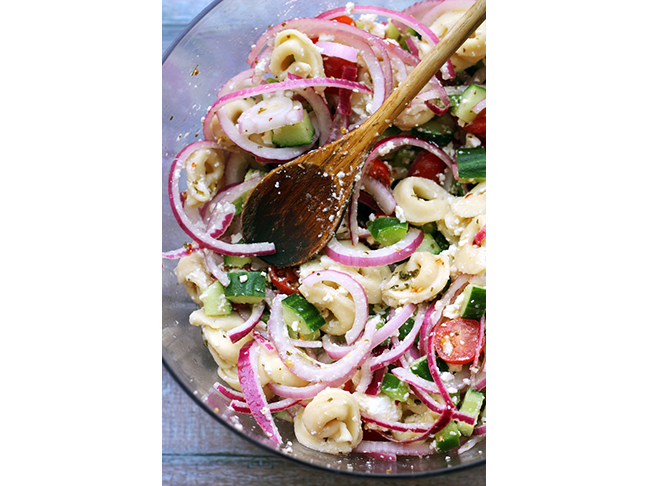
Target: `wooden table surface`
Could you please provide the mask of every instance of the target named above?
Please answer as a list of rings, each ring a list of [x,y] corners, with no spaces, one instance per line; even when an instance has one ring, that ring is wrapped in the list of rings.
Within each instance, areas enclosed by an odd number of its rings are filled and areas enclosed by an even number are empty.
[[[257,447],[218,423],[209,416],[186,394],[163,366],[162,375],[163,412],[162,417],[162,479],[164,485],[181,486],[215,485],[222,486],[241,486],[267,484],[282,486],[314,484],[318,486],[365,486],[379,484],[454,486],[480,486],[485,484],[485,466],[476,467],[447,476],[411,480],[380,481],[324,472],[294,463]],[[211,3],[207,0],[162,0],[162,49],[163,53],[191,20]]]

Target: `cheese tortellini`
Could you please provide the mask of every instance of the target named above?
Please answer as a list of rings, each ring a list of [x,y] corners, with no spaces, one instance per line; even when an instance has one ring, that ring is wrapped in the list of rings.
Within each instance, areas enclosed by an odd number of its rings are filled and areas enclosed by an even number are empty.
[[[213,358],[218,365],[218,374],[228,385],[237,390],[241,391],[238,376],[237,365],[240,350],[246,343],[252,339],[252,335],[247,335],[237,342],[233,343],[226,334],[226,332],[239,326],[245,321],[238,313],[232,313],[228,315],[215,317],[207,316],[202,308],[195,311],[190,315],[189,320],[190,324],[197,326],[201,326],[205,343]]]
[[[306,35],[295,29],[286,29],[276,35],[274,50],[271,55],[270,66],[270,70],[277,79],[283,82],[287,77],[288,73],[296,75],[303,78],[312,78],[325,77],[322,57],[318,49],[312,41]]]
[[[203,148],[195,151],[187,158],[186,162],[187,186],[187,197],[185,203],[188,208],[192,208],[199,207],[211,200],[218,190],[224,172],[225,162],[222,152],[220,150],[211,148]]]
[[[315,396],[312,401],[297,414],[294,420],[294,429],[297,440],[306,447],[322,452],[332,454],[344,454],[349,453],[359,444],[363,437],[362,424],[359,406],[352,394],[345,390],[334,388],[327,388]]]
[[[396,267],[390,278],[382,284],[384,302],[393,307],[401,306],[410,303],[416,304],[430,299],[443,290],[450,276],[450,260],[447,254],[434,255],[426,251],[416,252],[404,263]]]
[[[423,224],[440,220],[444,217],[449,208],[450,194],[437,183],[429,179],[414,176],[402,179],[393,190],[393,195],[406,220],[414,224]]]
[[[207,268],[204,256],[199,250],[181,258],[176,266],[175,273],[179,284],[184,285],[186,292],[195,303],[202,304],[200,296],[214,281],[212,274]]]
[[[455,53],[450,59],[456,71],[462,71],[475,64],[486,56],[486,22],[485,20]],[[441,40],[445,36],[448,31],[459,21],[466,11],[462,9],[457,9],[444,12],[431,23],[430,28]]]

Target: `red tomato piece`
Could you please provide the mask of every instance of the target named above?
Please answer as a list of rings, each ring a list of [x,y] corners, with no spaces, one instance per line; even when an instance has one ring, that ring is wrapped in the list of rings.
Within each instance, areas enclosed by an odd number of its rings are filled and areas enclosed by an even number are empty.
[[[372,163],[371,167],[368,170],[367,174],[371,177],[379,181],[385,186],[389,188],[391,185],[391,176],[389,167],[382,160],[375,159]]]
[[[347,16],[340,16],[330,19],[330,20],[354,26],[356,26],[355,22],[351,17]]]
[[[346,66],[350,68],[356,66],[356,64],[350,61],[340,58],[323,56],[323,65],[325,73],[327,77],[331,77],[339,79],[342,78],[343,71]]]
[[[447,166],[441,159],[432,153],[425,151],[414,160],[408,172],[408,176],[413,176],[426,178],[438,183],[440,182],[439,175],[444,172]]]
[[[479,347],[479,335],[480,323],[474,320],[457,318],[441,323],[437,328],[434,334],[434,344],[437,355],[446,362],[452,364],[464,364],[472,361],[477,353],[481,353],[483,346]]]
[[[279,267],[269,266],[268,271],[272,284],[281,292],[288,295],[299,292],[298,285],[299,278],[296,269],[293,267],[285,267],[281,268]]]
[[[473,122],[468,125],[464,127],[465,130],[475,135],[482,136],[486,136],[486,114],[484,109]]]

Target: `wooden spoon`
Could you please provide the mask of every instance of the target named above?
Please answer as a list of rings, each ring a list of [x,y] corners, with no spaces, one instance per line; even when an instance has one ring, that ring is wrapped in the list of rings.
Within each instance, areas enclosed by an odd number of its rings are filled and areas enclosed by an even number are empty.
[[[323,249],[336,231],[371,147],[385,130],[423,88],[433,76],[486,18],[486,0],[478,0],[387,99],[380,108],[359,127],[336,141],[278,167],[265,176],[251,192],[245,203],[241,216],[243,238],[248,243],[269,241],[275,243],[276,253],[261,257],[269,264],[281,267],[296,265],[308,260]]]

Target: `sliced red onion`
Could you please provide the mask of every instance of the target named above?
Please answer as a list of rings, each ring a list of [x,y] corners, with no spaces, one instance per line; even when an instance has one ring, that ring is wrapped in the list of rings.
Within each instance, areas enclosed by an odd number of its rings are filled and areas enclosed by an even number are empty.
[[[483,99],[473,106],[472,111],[476,114],[480,114],[486,107],[486,98]]]
[[[377,180],[368,176],[364,176],[361,181],[361,187],[370,195],[371,195],[385,215],[390,215],[394,213],[397,205],[396,201],[390,189]]]
[[[322,342],[320,341],[314,340],[316,341],[310,340],[294,339],[290,339],[290,344],[291,344],[296,347],[303,348],[321,348],[322,346]]]
[[[432,423],[406,423],[386,420],[378,417],[373,417],[362,413],[361,417],[363,421],[375,424],[381,427],[392,430],[401,432],[424,433],[431,429],[434,424]]]
[[[435,394],[439,394],[439,389],[435,384],[415,374],[408,369],[403,367],[395,367],[391,371],[398,379],[427,393]]]
[[[225,287],[229,285],[230,281],[227,273],[223,270],[221,266],[224,262],[223,256],[214,252],[210,250],[205,249],[203,252],[205,260],[206,265],[208,269],[215,278]]]
[[[265,303],[261,302],[262,303],[256,304],[252,308],[252,312],[246,321],[240,325],[228,331],[226,335],[234,344],[252,331],[259,321],[265,308]]]
[[[176,260],[174,259],[179,259],[190,254],[195,250],[190,243],[181,248],[165,252],[162,253],[162,258],[167,259]]]
[[[399,359],[413,344],[421,328],[424,318],[426,309],[424,305],[420,305],[418,311],[414,324],[411,331],[407,335],[398,345],[380,355],[369,358],[366,363],[371,371],[373,372],[390,364]]]
[[[275,348],[266,336],[259,330],[256,329],[252,331],[252,336],[255,341],[259,343],[259,345],[265,348],[268,352],[273,353],[275,352]]]
[[[247,61],[249,65],[254,65],[257,57],[266,46],[271,44],[277,33],[286,29],[296,29],[308,36],[319,36],[325,33],[334,36],[336,40],[356,49],[364,60],[372,80],[374,86],[371,113],[373,113],[383,102],[388,94],[385,89],[385,72],[374,52],[374,47],[377,52],[386,54],[386,49],[381,39],[359,28],[345,24],[316,18],[298,18],[282,22],[269,29],[259,38],[250,52]]]
[[[175,158],[171,165],[168,183],[168,190],[171,209],[179,225],[192,239],[201,245],[222,254],[237,256],[252,256],[270,254],[275,252],[274,243],[235,244],[227,243],[212,237],[191,220],[183,208],[179,187],[179,180],[187,157],[196,150],[204,147],[217,148],[217,143],[208,141],[198,141],[184,148]]]
[[[336,111],[336,115],[348,116],[352,114],[351,91],[347,90],[339,90],[339,97]],[[346,79],[350,81],[356,81],[357,77],[358,68],[355,66],[344,66],[342,69],[341,78]]]
[[[365,392],[367,395],[374,396],[378,395],[380,393],[383,380],[387,370],[386,366],[382,368],[377,370],[373,373],[372,380]]]
[[[328,387],[337,387],[343,383],[337,383],[334,382],[330,383],[319,383],[300,387],[270,383],[267,385],[268,389],[277,395],[283,397],[301,400],[307,400],[314,397],[323,390]]]
[[[231,152],[226,163],[224,174],[224,183],[225,187],[242,182],[243,181],[248,169],[248,162],[244,153],[238,152]]]
[[[257,134],[301,122],[304,117],[304,110],[302,104],[285,96],[273,96],[261,101],[243,112],[237,120],[239,133],[243,135]]]
[[[337,42],[319,41],[315,44],[320,50],[320,53],[324,56],[340,58],[353,63],[357,62],[358,50],[352,47]]]
[[[377,6],[367,5],[369,6],[358,5],[354,5],[349,13],[363,13],[374,14],[392,19],[392,20],[411,28],[419,34],[423,40],[427,41],[430,46],[438,45],[439,39],[429,27],[424,23],[406,13]],[[338,16],[348,14],[346,7],[338,7],[322,13],[315,18],[329,19],[329,20]],[[454,77],[454,68],[449,60],[445,66],[447,72],[444,77],[449,78]]]
[[[416,309],[416,304],[409,303],[400,309],[396,309],[394,313],[376,333],[374,340],[374,344],[375,346],[381,343],[386,339],[397,333],[398,329],[410,318]]]
[[[270,439],[278,444],[282,444],[282,439],[270,410],[262,387],[259,379],[258,368],[258,364],[259,344],[255,341],[251,340],[240,349],[237,367],[239,380],[245,400],[249,407],[252,415],[262,430]]]
[[[372,341],[375,334],[375,327],[370,319],[363,335],[351,348],[348,354],[336,362],[329,364],[316,361],[306,355],[302,351],[291,344],[287,326],[284,321],[281,302],[285,296],[279,295],[273,301],[268,322],[268,330],[272,341],[283,363],[297,376],[312,383],[346,382],[357,370],[372,352]]]
[[[213,386],[214,389],[226,398],[233,400],[244,401],[245,399],[243,393],[231,389],[217,382]]]
[[[396,149],[407,145],[420,147],[432,153],[442,160],[448,167],[452,168],[453,162],[451,158],[439,147],[435,144],[416,137],[404,135],[396,135],[381,139],[374,147],[368,156],[365,165],[379,157],[384,156]]]
[[[322,270],[311,273],[302,279],[301,285],[307,286],[311,286],[323,281],[327,281],[335,283],[344,288],[350,295],[353,300],[355,316],[351,329],[345,333],[345,337],[348,344],[354,344],[362,333],[367,322],[368,314],[368,301],[365,288],[351,276],[345,273],[334,270]]]
[[[480,425],[482,426],[475,427],[475,428],[473,431],[473,435],[476,436],[481,436],[486,434],[486,425]]]
[[[472,244],[478,246],[482,243],[486,236],[486,224],[484,224],[484,226],[476,233]]]
[[[419,56],[419,50],[414,41],[414,40],[413,36],[408,36],[406,39],[406,44],[408,47],[411,53],[415,56]]]
[[[392,245],[375,250],[365,250],[349,248],[343,245],[333,236],[325,248],[325,254],[335,261],[346,266],[361,267],[369,267],[389,265],[403,260],[410,256],[416,250],[423,240],[423,233],[418,229],[412,227],[402,240]]]
[[[268,404],[268,408],[271,414],[286,410],[300,403],[300,401],[293,399],[288,398],[273,402]],[[230,404],[230,408],[237,413],[252,414],[252,409],[245,402],[234,400]]]
[[[229,93],[237,90],[242,89],[242,85],[250,85],[252,79],[254,75],[255,69],[248,69],[239,73],[235,76],[231,78],[228,82],[224,84],[217,94],[217,97],[221,97]]]

